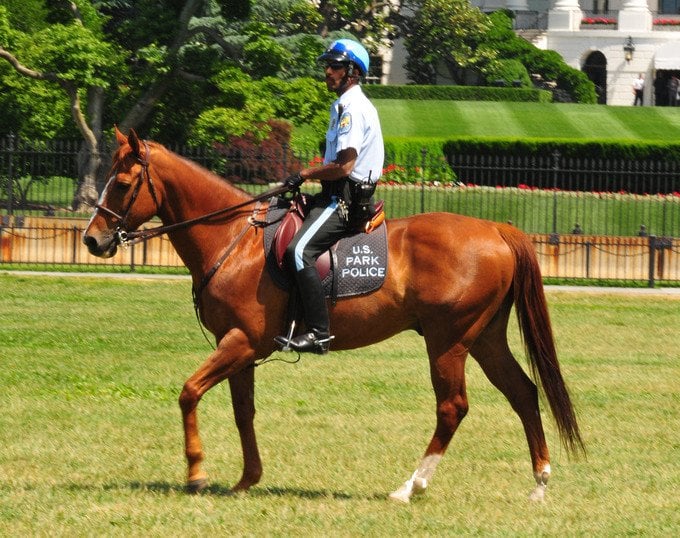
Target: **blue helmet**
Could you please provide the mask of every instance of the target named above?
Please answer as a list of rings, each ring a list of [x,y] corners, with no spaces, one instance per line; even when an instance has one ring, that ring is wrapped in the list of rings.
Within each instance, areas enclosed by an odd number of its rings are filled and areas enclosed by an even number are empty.
[[[333,42],[325,52],[318,57],[318,61],[354,62],[358,67],[362,76],[366,76],[369,68],[369,55],[365,48],[359,43],[353,40],[347,39],[340,39]]]

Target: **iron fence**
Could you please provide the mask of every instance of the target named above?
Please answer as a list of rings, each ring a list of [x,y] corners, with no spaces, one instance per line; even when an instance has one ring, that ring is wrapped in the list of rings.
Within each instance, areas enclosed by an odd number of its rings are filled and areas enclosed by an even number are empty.
[[[570,234],[575,233],[622,236],[653,235],[664,237],[680,237],[680,162],[644,160],[586,159],[565,158],[558,153],[537,157],[458,155],[446,159],[423,150],[412,154],[388,155],[378,193],[386,202],[389,218],[430,211],[449,211],[497,221],[509,221],[528,233]],[[78,186],[78,161],[82,159],[80,144],[73,141],[30,141],[8,136],[0,140],[0,215],[89,216],[73,213],[70,207]],[[252,192],[262,192],[269,182],[282,180],[290,171],[320,161],[317,155],[295,155],[289,150],[224,151],[202,148],[180,147],[172,149]],[[103,143],[102,160],[106,169],[110,160],[110,150]],[[99,193],[104,188],[105,173],[97,186]]]
[[[544,267],[545,275],[568,278],[605,278],[597,275],[611,274],[613,278],[661,282],[677,280],[677,252],[680,235],[680,163],[614,160],[566,159],[557,153],[540,158],[498,157],[459,155],[445,159],[424,150],[412,154],[389,155],[376,196],[385,201],[388,219],[432,211],[453,212],[500,222],[510,222],[533,236],[540,256],[544,245],[550,248],[550,263]],[[96,263],[81,247],[79,235],[90,214],[77,214],[69,209],[77,187],[81,144],[70,141],[37,142],[8,137],[0,140],[0,236],[4,242],[0,264],[48,263],[54,265]],[[270,182],[280,180],[290,171],[319,161],[318,155],[294,155],[289,151],[226,152],[202,148],[170,148],[257,195],[266,190]],[[126,267],[154,266],[173,267],[180,264],[166,251],[170,244],[151,244],[108,263]],[[604,258],[599,249],[612,249],[612,241],[619,242],[617,271],[597,269]],[[642,277],[621,254],[624,250],[645,257],[646,274]],[[108,166],[111,151],[104,145],[102,160]],[[312,191],[319,186],[310,183],[304,189]],[[574,271],[575,255],[581,268]],[[100,193],[103,188],[103,180],[97,186]]]

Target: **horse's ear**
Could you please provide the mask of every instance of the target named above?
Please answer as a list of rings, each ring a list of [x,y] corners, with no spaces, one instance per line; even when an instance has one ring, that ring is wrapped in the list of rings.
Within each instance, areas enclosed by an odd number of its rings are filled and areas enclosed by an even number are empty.
[[[123,133],[118,129],[117,125],[114,126],[116,139],[119,145],[120,146],[121,146],[127,143],[127,139]]]
[[[134,130],[135,129],[131,129],[128,136],[127,141],[131,148],[134,154],[137,158],[141,158],[140,151],[140,145],[138,136]]]

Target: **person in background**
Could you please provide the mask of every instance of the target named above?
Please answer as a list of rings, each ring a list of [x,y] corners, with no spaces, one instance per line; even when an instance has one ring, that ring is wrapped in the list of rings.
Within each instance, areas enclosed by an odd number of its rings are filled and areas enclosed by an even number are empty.
[[[634,101],[633,106],[637,105],[642,106],[643,105],[644,83],[644,76],[641,72],[635,80],[634,78],[633,85]]]

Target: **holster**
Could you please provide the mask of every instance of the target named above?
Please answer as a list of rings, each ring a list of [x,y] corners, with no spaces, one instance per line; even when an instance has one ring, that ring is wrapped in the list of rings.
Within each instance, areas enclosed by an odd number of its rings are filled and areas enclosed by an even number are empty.
[[[376,188],[376,184],[366,183],[362,183],[350,181],[351,189],[351,202],[349,208],[349,223],[352,228],[358,229],[363,231],[365,224],[371,220],[376,212],[373,197]]]

